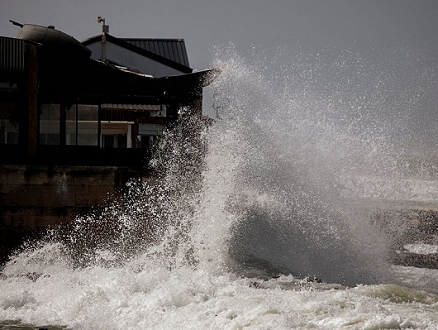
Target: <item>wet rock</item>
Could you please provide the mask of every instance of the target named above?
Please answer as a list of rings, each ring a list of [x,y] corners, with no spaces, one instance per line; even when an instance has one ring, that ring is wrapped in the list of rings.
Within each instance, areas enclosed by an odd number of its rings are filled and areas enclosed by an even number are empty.
[[[407,252],[404,251],[394,255],[392,259],[392,263],[396,265],[409,266],[413,267],[422,268],[438,269],[438,253],[424,254],[419,254]]]

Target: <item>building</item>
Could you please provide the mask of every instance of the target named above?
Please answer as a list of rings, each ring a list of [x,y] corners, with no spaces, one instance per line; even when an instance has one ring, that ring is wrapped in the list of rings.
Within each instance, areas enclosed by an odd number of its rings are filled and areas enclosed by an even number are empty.
[[[104,24],[102,33],[82,43],[51,26],[47,27],[11,22],[20,28],[17,38],[0,37],[0,264],[14,247],[21,243],[23,238],[45,230],[48,225],[72,221],[77,214],[100,202],[134,176],[149,177],[147,162],[152,146],[166,128],[172,125],[180,115],[180,109],[189,107],[191,116],[202,116],[202,91],[216,75],[215,69],[197,72],[190,68],[184,41],[180,39],[128,39],[116,38],[108,33],[108,27]]]
[[[141,165],[145,154],[163,130],[178,118],[178,110],[184,107],[190,107],[196,115],[202,116],[202,88],[209,83],[213,70],[197,72],[190,68],[184,41],[180,39],[121,39],[104,32],[81,43],[52,27],[14,23],[21,28],[17,38],[0,37],[0,150],[3,156],[1,163],[16,164],[136,166]]]

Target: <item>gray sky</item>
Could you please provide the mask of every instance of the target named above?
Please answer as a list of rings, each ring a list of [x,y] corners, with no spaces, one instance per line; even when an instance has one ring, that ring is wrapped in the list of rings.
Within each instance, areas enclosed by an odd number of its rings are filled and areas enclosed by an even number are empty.
[[[244,52],[252,47],[273,47],[285,45],[292,47],[302,47],[351,49],[365,52],[388,49],[398,44],[412,44],[426,52],[436,52],[438,48],[438,0],[233,0],[73,0],[0,0],[0,35],[14,37],[18,34],[18,27],[9,23],[9,19],[24,23],[51,25],[81,41],[100,32],[101,28],[96,20],[97,16],[105,17],[110,29],[110,34],[119,37],[184,38],[188,49],[191,66],[196,69],[205,69],[211,65],[211,53],[213,46],[227,44],[231,41]]]
[[[328,62],[336,57],[336,52],[347,50],[351,53],[359,53],[372,62],[365,66],[365,73],[360,74],[362,86],[370,85],[381,76],[380,72],[387,70],[394,72],[386,75],[387,89],[375,96],[381,104],[390,103],[385,109],[377,109],[375,113],[396,111],[409,107],[410,125],[416,125],[419,134],[428,138],[435,136],[433,144],[438,143],[438,44],[438,0],[214,0],[0,0],[0,35],[13,37],[17,35],[19,28],[9,23],[10,19],[26,24],[53,25],[58,29],[82,41],[101,32],[101,25],[96,22],[99,15],[105,18],[111,34],[117,37],[172,38],[185,38],[191,67],[200,70],[212,67],[214,46],[227,46],[231,41],[239,53],[248,59],[258,52],[269,58],[276,53],[277,49],[290,50],[302,49],[311,50]],[[328,80],[342,79],[348,72],[339,72],[338,78],[336,70],[326,74]],[[214,116],[213,107],[204,102],[205,114]],[[359,92],[353,91],[351,95],[364,93],[361,86]],[[418,98],[414,106],[410,106],[410,100]],[[327,84],[329,94],[334,81]],[[207,91],[205,100],[212,100]],[[353,65],[352,72],[361,68]],[[286,66],[292,62],[285,57]],[[309,59],[307,65],[312,66],[313,62]],[[281,76],[283,70],[277,69]],[[346,89],[355,87],[350,84]]]

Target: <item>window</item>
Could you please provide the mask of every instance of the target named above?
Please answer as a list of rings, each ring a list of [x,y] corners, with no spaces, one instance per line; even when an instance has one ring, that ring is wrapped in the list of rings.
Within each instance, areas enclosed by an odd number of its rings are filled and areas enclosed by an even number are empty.
[[[101,146],[105,148],[127,148],[130,142],[131,138],[131,132],[132,126],[135,122],[123,121],[101,121]]]
[[[98,146],[98,105],[90,105],[78,104],[67,108],[66,115],[66,144],[69,145],[92,146]]]
[[[19,116],[18,107],[17,103],[11,102],[0,102],[0,144],[18,144],[19,140]]]
[[[138,134],[137,138],[139,142],[139,147],[144,148],[152,148],[154,144],[155,144],[157,140],[162,134],[165,128],[165,124],[145,123],[139,123]]]
[[[44,104],[41,106],[40,125],[40,145],[60,145],[60,104]]]
[[[73,105],[66,108],[66,145],[76,145],[76,105]]]

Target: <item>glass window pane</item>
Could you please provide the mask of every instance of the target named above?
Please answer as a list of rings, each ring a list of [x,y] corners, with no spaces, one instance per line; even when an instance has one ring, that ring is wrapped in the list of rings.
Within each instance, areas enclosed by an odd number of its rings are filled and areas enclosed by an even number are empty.
[[[98,105],[87,105],[79,104],[78,107],[78,145],[97,146],[98,144]]]
[[[101,121],[101,146],[107,148],[127,148],[128,130],[130,139],[131,137],[130,125],[133,125],[133,122],[123,121]]]
[[[44,104],[41,106],[40,125],[40,145],[60,145],[60,104]]]
[[[11,102],[0,102],[0,144],[18,144],[19,140],[19,116],[18,107],[17,103]]]
[[[77,123],[78,127],[76,127],[76,105],[73,105],[66,110],[66,145],[74,145],[91,146],[98,146],[98,105],[91,105],[79,104],[77,107]],[[76,138],[76,132],[78,136]]]
[[[76,145],[76,105],[73,105],[66,108],[66,145]]]

